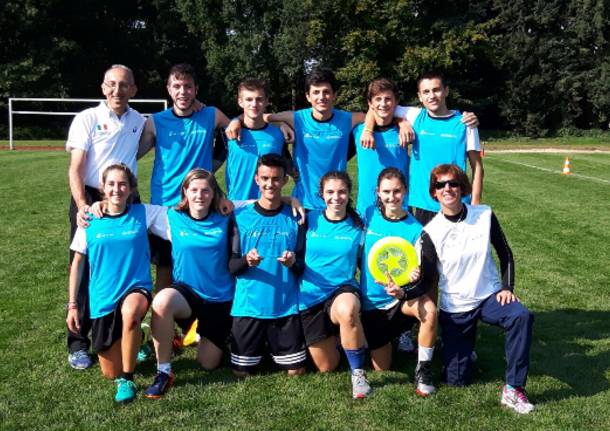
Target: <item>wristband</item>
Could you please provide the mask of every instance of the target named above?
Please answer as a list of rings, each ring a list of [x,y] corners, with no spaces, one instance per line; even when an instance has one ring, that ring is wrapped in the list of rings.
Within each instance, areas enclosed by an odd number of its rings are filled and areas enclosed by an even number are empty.
[[[364,131],[367,132],[373,133],[373,130],[367,127],[364,127]]]
[[[77,310],[77,303],[72,301],[67,303],[65,309],[67,310],[65,311],[73,310]]]

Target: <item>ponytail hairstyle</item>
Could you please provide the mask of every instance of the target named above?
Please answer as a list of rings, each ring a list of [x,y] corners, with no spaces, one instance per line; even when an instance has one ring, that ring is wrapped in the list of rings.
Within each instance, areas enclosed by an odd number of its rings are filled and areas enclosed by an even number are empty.
[[[348,200],[346,210],[347,215],[351,218],[354,223],[359,229],[363,229],[364,225],[361,218],[358,214],[353,207],[351,196],[352,188],[352,182],[347,172],[341,171],[330,171],[321,177],[319,184],[319,188],[318,192],[320,197],[323,197],[324,185],[329,180],[338,180],[343,181],[346,186],[348,190]]]
[[[384,179],[388,179],[397,178],[404,187],[406,192],[408,191],[407,182],[405,177],[403,173],[398,169],[393,167],[389,167],[382,170],[379,175],[377,181],[377,185],[376,190],[378,191],[381,183]],[[384,205],[381,201],[377,193],[376,194],[376,205],[380,210],[382,214],[385,214],[385,210]]]
[[[109,172],[115,170],[122,171],[125,175],[127,179],[130,189],[130,193],[127,199],[127,204],[132,204],[134,195],[137,191],[137,179],[131,170],[126,164],[122,163],[113,163],[104,168],[101,175],[100,194],[103,198],[105,196],[104,189],[104,185],[108,176]]]
[[[186,191],[193,180],[202,179],[207,181],[214,194],[210,208],[213,211],[220,212],[220,199],[225,197],[224,193],[220,188],[214,176],[210,171],[200,168],[194,168],[188,172],[183,181],[181,187],[181,199],[175,209],[182,212],[189,212],[189,206],[188,199],[186,195]]]

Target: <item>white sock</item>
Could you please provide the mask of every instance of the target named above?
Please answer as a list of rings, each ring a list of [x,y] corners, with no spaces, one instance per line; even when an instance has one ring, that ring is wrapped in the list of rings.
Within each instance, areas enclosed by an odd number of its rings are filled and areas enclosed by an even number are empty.
[[[161,372],[165,373],[169,375],[171,372],[172,368],[171,367],[171,363],[169,362],[165,362],[167,363],[159,363],[157,367],[157,370]]]
[[[419,345],[418,348],[418,361],[431,361],[433,356],[434,348],[435,347],[426,347]]]

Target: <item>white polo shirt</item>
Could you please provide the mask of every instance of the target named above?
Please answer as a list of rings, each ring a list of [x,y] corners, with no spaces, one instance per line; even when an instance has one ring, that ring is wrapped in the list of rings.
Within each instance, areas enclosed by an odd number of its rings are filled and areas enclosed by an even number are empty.
[[[66,144],[66,150],[79,149],[86,151],[86,160],[84,178],[84,184],[91,187],[99,188],[101,180],[101,173],[105,167],[113,163],[125,163],[137,177],[137,165],[136,158],[140,137],[143,130],[145,119],[140,113],[128,106],[126,111],[120,118],[111,110],[107,106],[105,102],[101,102],[97,107],[87,109],[76,115],[70,127],[68,138]]]

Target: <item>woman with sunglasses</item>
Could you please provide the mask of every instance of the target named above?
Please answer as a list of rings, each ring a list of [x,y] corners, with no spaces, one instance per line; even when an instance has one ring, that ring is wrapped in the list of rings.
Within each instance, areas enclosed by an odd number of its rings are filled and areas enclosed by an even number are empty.
[[[441,210],[424,228],[424,249],[428,255],[427,259],[433,261],[439,276],[440,307],[439,322],[442,328],[443,354],[443,379],[451,386],[462,386],[470,383],[472,375],[472,353],[474,348],[477,322],[482,321],[502,328],[505,332],[506,382],[502,390],[501,403],[521,414],[526,414],[534,410],[534,405],[530,403],[524,389],[528,372],[533,316],[514,294],[514,263],[512,253],[496,217],[489,206],[463,204],[461,197],[471,193],[471,185],[464,171],[454,164],[442,164],[433,169],[430,177],[429,192],[432,198],[439,202]],[[491,251],[492,245],[496,251],[500,263],[501,277],[498,273]]]

